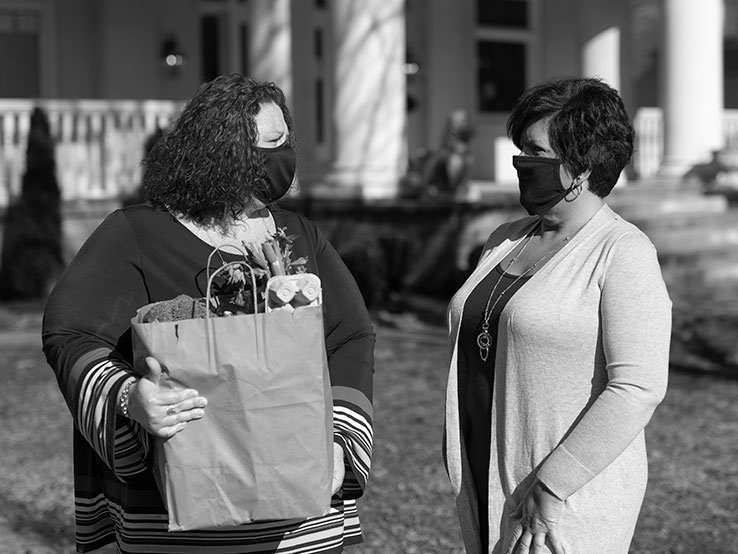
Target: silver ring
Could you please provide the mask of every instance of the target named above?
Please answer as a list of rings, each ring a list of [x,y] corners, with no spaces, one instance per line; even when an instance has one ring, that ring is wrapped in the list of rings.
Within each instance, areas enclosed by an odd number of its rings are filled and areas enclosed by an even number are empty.
[[[176,409],[174,405],[170,405],[167,409],[166,411],[167,415],[173,415],[176,413]]]

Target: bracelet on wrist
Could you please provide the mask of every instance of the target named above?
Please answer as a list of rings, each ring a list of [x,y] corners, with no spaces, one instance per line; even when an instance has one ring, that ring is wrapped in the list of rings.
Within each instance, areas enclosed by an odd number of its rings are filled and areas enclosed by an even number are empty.
[[[129,410],[129,401],[130,389],[132,385],[137,380],[133,379],[129,379],[123,387],[122,392],[119,398],[119,411],[125,418],[130,419]]]

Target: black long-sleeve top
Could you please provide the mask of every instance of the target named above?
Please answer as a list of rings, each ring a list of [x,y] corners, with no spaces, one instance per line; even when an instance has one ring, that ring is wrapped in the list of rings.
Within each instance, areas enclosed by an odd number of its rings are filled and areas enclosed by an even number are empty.
[[[374,332],[358,286],[336,252],[313,223],[294,213],[276,208],[271,209],[277,227],[295,236],[292,258],[307,257],[307,271],[320,276],[323,294],[325,340],[333,397],[334,440],[344,448],[347,469],[342,501],[334,501],[329,515],[305,521],[279,521],[248,524],[226,530],[167,533],[167,516],[152,473],[149,435],[136,423],[117,415],[115,402],[121,386],[133,374],[130,320],[141,306],[185,294],[195,297],[204,297],[207,259],[212,249],[167,212],[143,204],[114,211],[98,227],[78,252],[49,297],[43,322],[43,347],[74,420],[74,455],[77,549],[84,553],[116,540],[122,552],[174,552],[195,551],[204,553],[235,552],[264,553],[287,552],[300,545],[313,544],[323,552],[341,552],[344,545],[362,540],[355,499],[362,494],[369,474],[373,439],[372,422],[373,362]],[[236,258],[223,253],[226,262]]]

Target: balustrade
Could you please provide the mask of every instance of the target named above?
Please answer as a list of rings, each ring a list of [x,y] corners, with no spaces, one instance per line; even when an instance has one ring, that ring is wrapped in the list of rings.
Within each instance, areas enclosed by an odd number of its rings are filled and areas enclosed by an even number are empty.
[[[64,200],[114,199],[133,192],[140,184],[141,164],[146,140],[159,128],[164,128],[181,107],[181,103],[169,101],[42,100],[0,99],[0,207],[4,207],[20,193],[31,113],[37,105],[46,111],[55,145],[57,175]],[[637,179],[646,179],[657,175],[663,155],[663,121],[661,108],[639,108],[635,116],[636,142],[633,164]],[[725,110],[723,122],[725,148],[734,150],[738,149],[738,110]]]
[[[25,169],[27,140],[31,113],[36,106],[42,108],[47,114],[55,147],[56,170],[63,200],[112,199],[133,192],[140,184],[141,164],[146,140],[159,128],[165,127],[180,107],[180,103],[167,101],[41,100],[0,99],[0,206],[5,206],[20,193],[22,176]]]

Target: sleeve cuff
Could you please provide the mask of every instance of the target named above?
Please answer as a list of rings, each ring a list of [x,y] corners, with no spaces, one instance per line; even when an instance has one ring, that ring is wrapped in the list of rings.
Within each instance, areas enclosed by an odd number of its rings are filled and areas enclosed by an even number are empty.
[[[565,446],[558,446],[551,454],[542,465],[537,474],[538,479],[559,499],[564,500],[573,494],[591,480],[595,475],[566,450]]]

